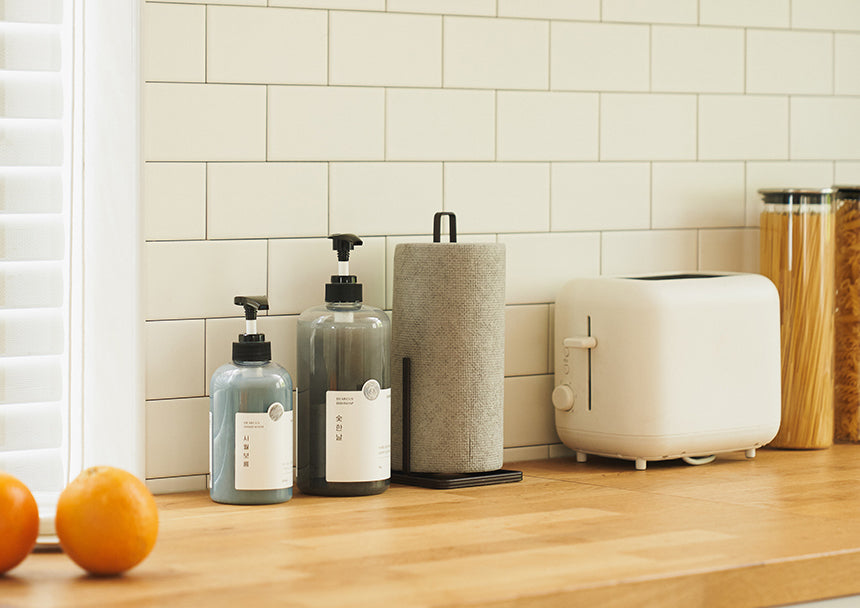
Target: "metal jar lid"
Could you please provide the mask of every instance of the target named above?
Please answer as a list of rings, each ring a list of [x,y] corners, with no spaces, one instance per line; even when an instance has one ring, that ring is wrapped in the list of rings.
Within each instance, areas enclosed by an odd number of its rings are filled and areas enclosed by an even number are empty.
[[[832,196],[834,192],[834,188],[769,188],[757,190],[765,204],[783,204],[787,205],[808,204],[830,204]]]
[[[833,188],[836,199],[860,199],[860,185],[835,185]]]

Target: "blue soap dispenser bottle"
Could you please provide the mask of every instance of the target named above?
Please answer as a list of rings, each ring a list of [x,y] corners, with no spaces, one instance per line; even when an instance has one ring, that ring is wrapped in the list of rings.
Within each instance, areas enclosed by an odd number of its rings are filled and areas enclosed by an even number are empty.
[[[349,253],[363,242],[354,234],[331,235],[338,260],[338,272],[325,287],[325,304],[304,311],[297,321],[297,484],[302,493],[333,496],[353,496],[379,494],[390,486],[390,322],[385,311],[362,304],[362,286],[349,271]]]
[[[210,497],[215,502],[231,504],[271,504],[285,502],[292,497],[293,473],[293,385],[289,374],[283,367],[271,361],[271,343],[265,340],[264,334],[257,332],[256,321],[258,311],[269,309],[266,297],[236,296],[233,302],[245,309],[246,330],[232,346],[232,362],[222,365],[213,374],[210,385]]]

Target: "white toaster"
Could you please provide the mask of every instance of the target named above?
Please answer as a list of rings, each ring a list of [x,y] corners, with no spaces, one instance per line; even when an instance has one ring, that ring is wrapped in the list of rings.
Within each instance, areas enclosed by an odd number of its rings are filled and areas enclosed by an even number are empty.
[[[647,461],[682,458],[691,465],[712,461],[716,453],[745,450],[748,458],[776,435],[780,421],[780,335],[778,290],[767,278],[753,274],[672,274],[619,278],[584,278],[571,281],[560,290],[555,307],[555,388],[552,394],[557,432],[565,445],[576,452],[580,463],[590,454],[634,460],[636,469],[645,469]]]

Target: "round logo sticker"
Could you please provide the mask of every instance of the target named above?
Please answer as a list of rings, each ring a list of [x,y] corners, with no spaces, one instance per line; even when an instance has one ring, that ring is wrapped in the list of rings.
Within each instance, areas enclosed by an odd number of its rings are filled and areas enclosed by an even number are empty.
[[[285,410],[282,404],[278,402],[273,402],[269,407],[267,412],[272,421],[277,422],[284,414]]]
[[[380,386],[378,382],[374,379],[370,379],[364,384],[362,389],[364,397],[368,400],[371,401],[375,400],[380,394]]]

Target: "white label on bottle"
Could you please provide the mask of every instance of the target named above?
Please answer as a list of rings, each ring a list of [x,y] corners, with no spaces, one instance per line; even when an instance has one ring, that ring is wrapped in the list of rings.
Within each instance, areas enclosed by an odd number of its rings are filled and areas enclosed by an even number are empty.
[[[270,490],[283,489],[292,487],[292,471],[293,411],[285,411],[282,403],[274,402],[265,413],[235,413],[235,490]]]
[[[378,381],[370,379],[366,382],[361,391],[327,391],[326,396],[326,482],[364,482],[384,480],[390,478],[390,422],[391,388],[381,389]]]

